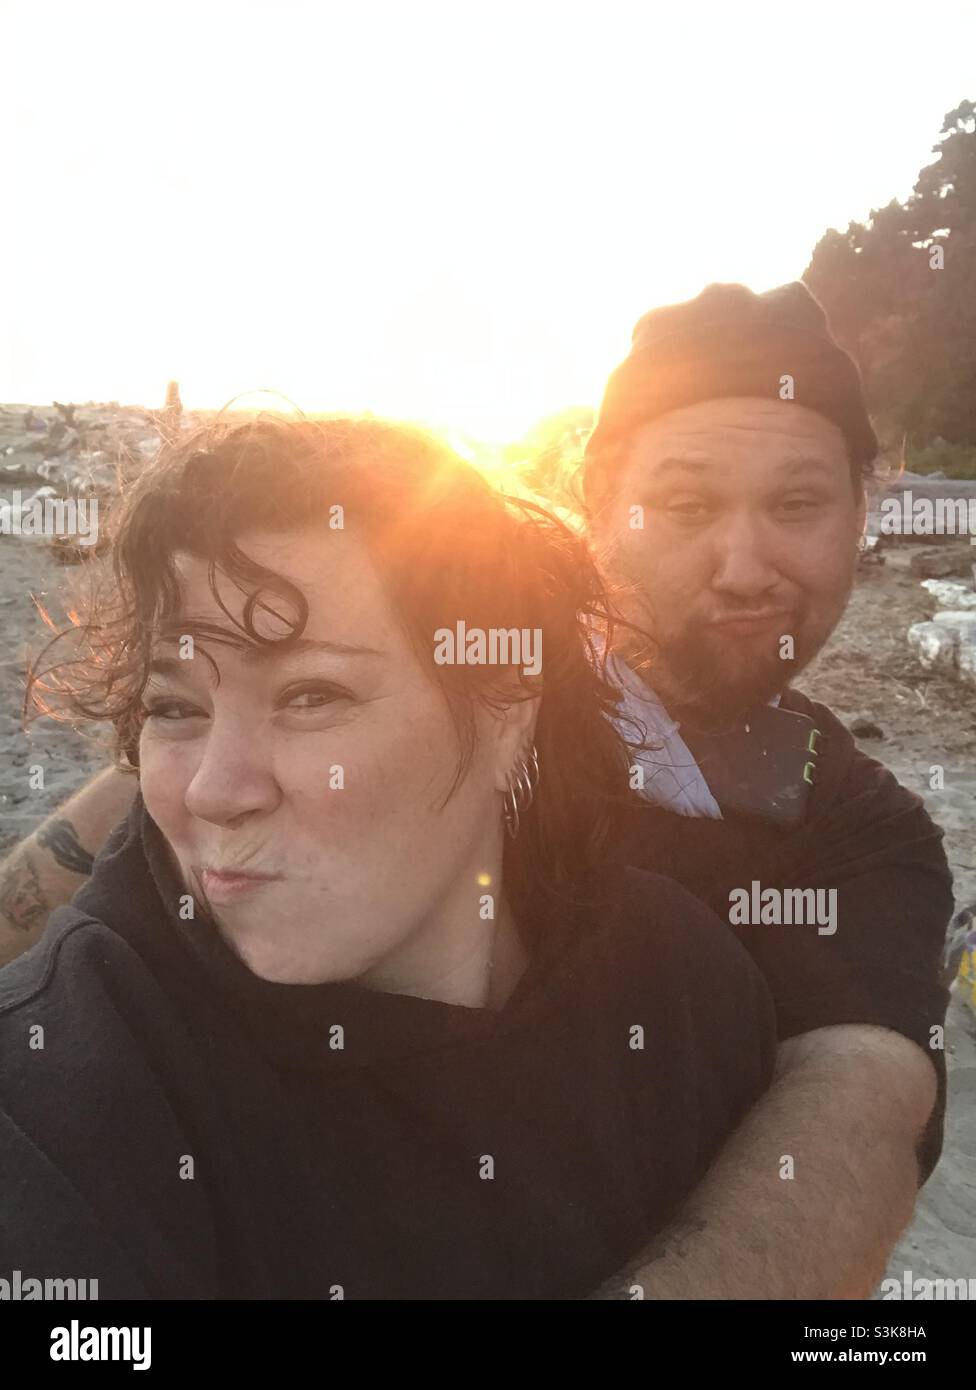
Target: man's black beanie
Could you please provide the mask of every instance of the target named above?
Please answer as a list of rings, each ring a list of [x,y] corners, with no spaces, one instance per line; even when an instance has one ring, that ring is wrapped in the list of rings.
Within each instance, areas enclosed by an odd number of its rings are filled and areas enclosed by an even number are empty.
[[[631,352],[609,378],[595,429],[587,442],[584,485],[599,452],[647,421],[681,407],[717,397],[766,397],[784,400],[782,377],[792,377],[792,402],[818,412],[836,424],[844,434],[854,467],[875,459],[879,445],[868,417],[858,365],[831,334],[823,307],[801,281],[795,281],[758,295],[741,284],[710,283],[697,297],[681,303],[659,307],[643,315],[634,328]]]

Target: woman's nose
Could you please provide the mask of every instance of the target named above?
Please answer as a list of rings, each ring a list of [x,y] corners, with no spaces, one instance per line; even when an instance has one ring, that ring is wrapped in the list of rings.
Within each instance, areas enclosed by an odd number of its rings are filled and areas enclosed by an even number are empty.
[[[217,823],[232,823],[246,814],[272,809],[280,798],[265,740],[252,728],[240,721],[214,719],[208,733],[201,758],[187,787],[185,798],[186,809],[194,816]]]

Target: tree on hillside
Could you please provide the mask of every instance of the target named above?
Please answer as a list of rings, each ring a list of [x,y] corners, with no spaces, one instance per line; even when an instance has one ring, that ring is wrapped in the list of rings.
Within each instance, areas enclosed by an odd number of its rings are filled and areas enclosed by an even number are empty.
[[[827,310],[836,335],[861,364],[870,405],[884,433],[907,433],[914,443],[923,443],[938,435],[949,441],[976,444],[976,105],[966,100],[945,116],[939,142],[933,148],[940,158],[922,170],[909,200],[872,211],[866,224],[852,222],[844,233],[830,229],[817,245],[803,278]]]

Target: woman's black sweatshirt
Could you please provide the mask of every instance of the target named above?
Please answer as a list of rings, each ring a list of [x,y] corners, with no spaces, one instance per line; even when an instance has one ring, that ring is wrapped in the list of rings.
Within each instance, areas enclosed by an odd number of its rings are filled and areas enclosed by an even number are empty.
[[[773,1006],[759,971],[727,926],[677,883],[636,869],[615,869],[587,899],[548,924],[514,993],[500,1010],[477,1009],[341,983],[290,986],[257,978],[207,922],[183,920],[164,842],[139,793],[71,904],[54,910],[41,942],[0,972],[0,1277],[97,1279],[99,1298],[514,1299],[583,1298],[638,1254],[699,1180],[735,1125],[771,1080],[776,1042]]]

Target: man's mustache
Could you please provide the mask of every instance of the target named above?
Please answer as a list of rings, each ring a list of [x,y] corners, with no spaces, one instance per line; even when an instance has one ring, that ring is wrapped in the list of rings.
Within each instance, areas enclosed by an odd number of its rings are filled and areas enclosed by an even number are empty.
[[[784,625],[796,620],[793,610],[779,606],[767,606],[736,607],[725,608],[703,620],[706,626],[719,625],[727,623],[780,619]],[[784,627],[784,632],[788,631],[788,627]]]

